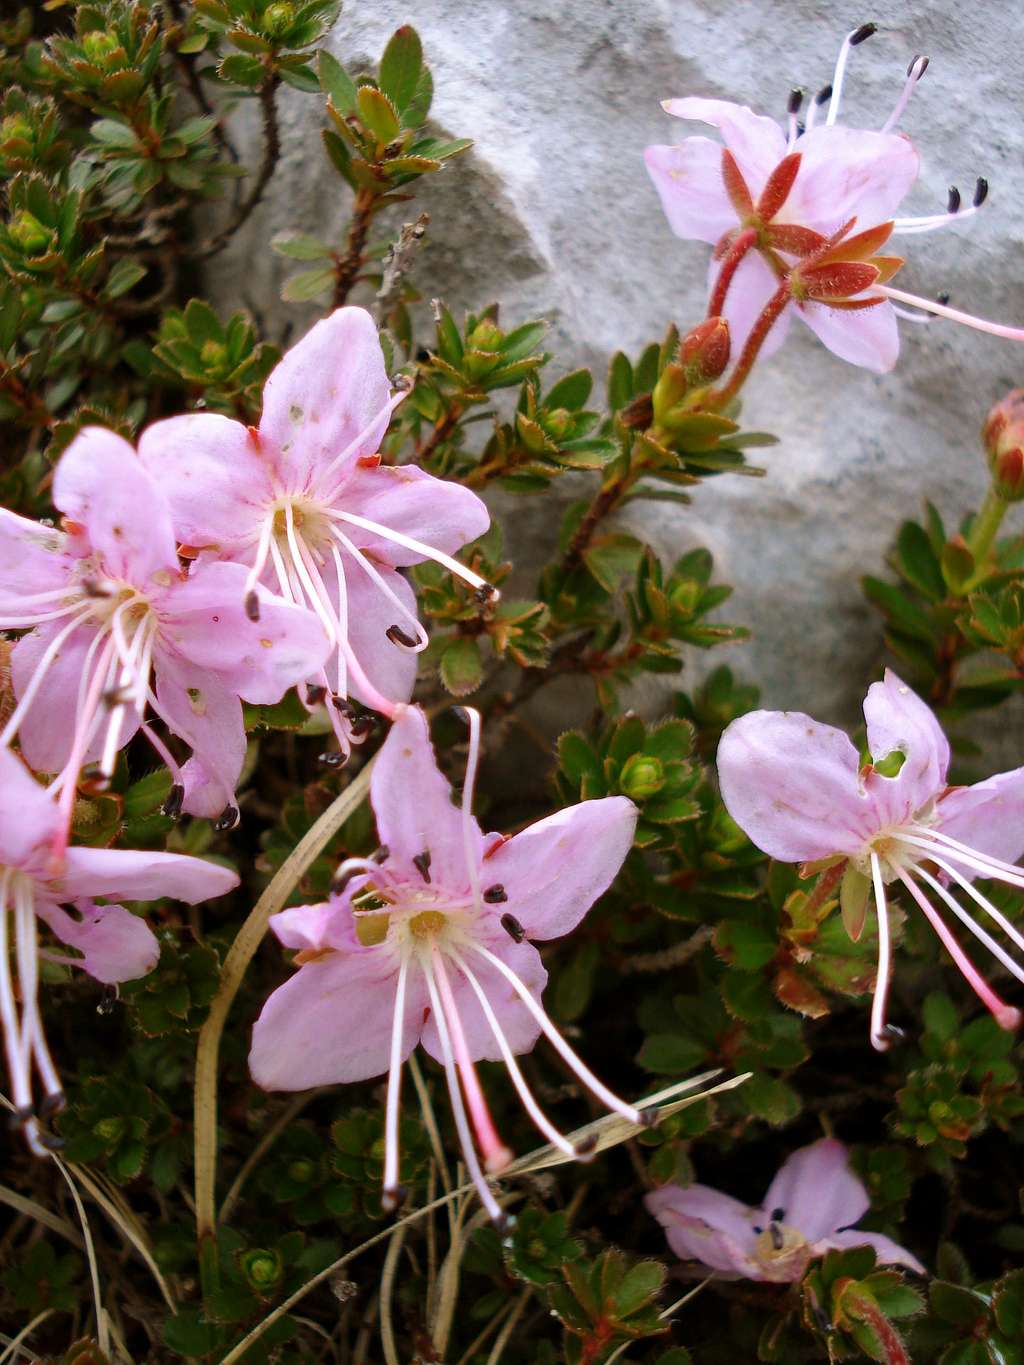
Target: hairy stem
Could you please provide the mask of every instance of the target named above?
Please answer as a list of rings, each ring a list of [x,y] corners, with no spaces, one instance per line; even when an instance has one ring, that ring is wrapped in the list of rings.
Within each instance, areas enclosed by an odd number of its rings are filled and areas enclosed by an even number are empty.
[[[754,228],[749,228],[739,234],[724,256],[708,307],[707,318],[721,317],[723,311],[727,294],[739,266],[757,240],[757,234]]]
[[[787,277],[767,303],[756,321],[729,379],[723,387],[710,393],[706,406],[720,408],[735,396],[746,380],[770,331],[791,301],[790,283]]]
[[[451,436],[462,417],[465,409],[459,399],[454,399],[443,415],[435,425],[431,434],[417,449],[415,455],[416,462],[422,464],[427,463],[441,444]]]
[[[337,263],[335,286],[331,304],[332,310],[344,306],[364,264],[366,244],[369,230],[376,208],[377,197],[370,190],[360,189],[356,196],[346,247],[346,253]]]
[[[219,986],[199,1036],[196,1060],[194,1115],[196,1227],[206,1294],[216,1276],[215,1243],[216,1214],[215,1191],[217,1148],[217,1092],[219,1048],[226,1020],[246,970],[266,933],[270,916],[282,908],[302,875],[367,796],[373,761],[369,762],[311,827],[275,874],[240,929],[224,961]]]
[[[269,73],[260,88],[258,96],[261,110],[263,138],[263,155],[256,179],[250,191],[223,229],[196,250],[196,258],[206,259],[220,252],[248,219],[260,202],[280,159],[280,133],[276,100],[279,76]]]
[[[975,587],[988,576],[986,561],[1009,505],[1005,498],[1001,497],[993,484],[988,490],[980,510],[974,519],[967,544],[976,565],[976,571],[966,589]]]

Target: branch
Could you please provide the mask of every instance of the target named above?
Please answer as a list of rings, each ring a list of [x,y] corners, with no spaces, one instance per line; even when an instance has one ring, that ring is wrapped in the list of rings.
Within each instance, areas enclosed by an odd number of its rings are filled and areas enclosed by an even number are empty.
[[[345,254],[337,264],[335,288],[332,299],[332,310],[344,306],[364,264],[364,255],[368,233],[375,209],[377,196],[370,190],[360,189],[356,196]]]
[[[404,224],[397,240],[392,245],[385,260],[380,287],[376,296],[376,317],[379,324],[388,311],[398,299],[401,282],[408,270],[416,250],[422,241],[430,220],[430,213],[424,212],[413,222]]]
[[[227,225],[212,238],[197,248],[193,255],[197,259],[207,259],[222,250],[247,220],[260,202],[276,168],[280,155],[280,133],[276,101],[276,93],[280,78],[275,74],[267,77],[259,90],[264,144],[263,156],[256,180],[249,194],[238,208]]]

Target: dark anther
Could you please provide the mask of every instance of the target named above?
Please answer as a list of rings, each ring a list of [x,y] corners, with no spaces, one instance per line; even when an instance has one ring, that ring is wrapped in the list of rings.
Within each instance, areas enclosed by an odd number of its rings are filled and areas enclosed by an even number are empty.
[[[905,1036],[905,1031],[897,1026],[890,1024],[886,1024],[882,1030],[882,1034],[885,1039],[890,1042],[899,1042],[903,1040]]]
[[[987,197],[989,189],[988,180],[984,177],[979,177],[976,182],[975,192],[973,198],[973,204],[976,208],[981,206],[985,201]]]
[[[498,1215],[493,1219],[493,1226],[499,1235],[503,1235],[512,1230],[515,1226],[516,1221],[514,1216],[504,1211],[500,1211]]]
[[[82,588],[86,595],[93,598],[107,598],[111,596],[112,592],[110,587],[94,578],[87,578],[82,580]]]
[[[770,1212],[770,1220],[773,1222],[783,1222],[785,1217],[785,1209],[781,1207],[777,1207]]]
[[[108,689],[101,694],[103,702],[109,709],[125,705],[132,699],[133,693],[128,686],[120,686]]]
[[[802,121],[797,121],[797,133],[798,137],[803,136],[806,131],[806,124]]]
[[[96,1007],[96,1012],[102,1016],[108,1016],[112,1014],[115,1008],[118,998],[117,990],[116,986],[108,985],[105,989]]]
[[[865,41],[877,32],[877,24],[868,22],[862,25],[853,33],[850,35],[849,44],[852,47],[859,45]]]
[[[763,1226],[757,1225],[753,1225],[752,1229],[756,1235],[760,1235],[764,1232]]]
[[[253,622],[258,622],[260,618],[260,601],[259,596],[256,590],[252,589],[245,595],[245,611],[249,620]]]
[[[178,783],[173,783],[162,808],[162,813],[169,818],[176,819],[181,813],[184,796],[184,786]]]
[[[430,352],[424,347],[420,347],[417,351],[415,357],[417,361],[422,364],[427,363],[431,358]]]
[[[328,768],[340,768],[344,763],[347,757],[341,751],[335,750],[329,750],[321,753],[318,757],[318,762]]]
[[[240,817],[239,809],[235,806],[229,804],[224,810],[214,823],[214,827],[217,832],[223,832],[231,830],[239,823]]]
[[[525,929],[515,917],[509,913],[507,913],[501,916],[500,922],[502,927],[516,943],[521,943],[525,940],[526,934]]]
[[[62,1091],[56,1091],[47,1094],[40,1103],[38,1110],[39,1118],[45,1120],[62,1112],[66,1107],[66,1097]]]
[[[350,723],[350,735],[353,741],[357,742],[365,738],[372,733],[376,725],[374,718],[370,715],[367,714],[355,717]]]
[[[487,603],[494,595],[496,590],[492,584],[484,583],[476,589],[474,595],[477,602],[481,604]]]
[[[51,1151],[59,1151],[67,1145],[65,1139],[55,1134],[43,1131],[39,1131],[37,1135],[38,1140],[43,1147]]]
[[[388,846],[382,844],[371,856],[371,860],[379,864],[384,864],[390,855],[390,850]]]
[[[787,107],[788,114],[795,115],[801,107],[804,96],[804,91],[798,87],[791,90],[788,100]]]
[[[639,1121],[641,1127],[648,1128],[656,1127],[659,1121],[657,1110],[653,1109],[640,1110]]]
[[[393,643],[409,649],[415,648],[417,641],[401,628],[396,623],[387,628],[385,633],[388,639]]]
[[[482,897],[485,903],[492,904],[498,904],[506,902],[508,898],[504,887],[500,884],[495,884],[483,890]]]
[[[36,1118],[35,1108],[30,1104],[16,1108],[12,1111],[8,1120],[9,1126],[12,1130],[16,1130],[24,1126]]]
[[[769,1231],[772,1243],[773,1249],[777,1251],[782,1250],[784,1243],[784,1239],[781,1230],[775,1222],[769,1223]]]
[[[927,55],[921,54],[917,54],[909,64],[907,70],[907,78],[911,77],[915,71],[915,67],[917,67],[917,79],[920,80],[927,70],[930,64],[930,59]]]
[[[426,883],[430,884],[431,880],[430,873],[431,855],[428,849],[413,857],[412,861],[414,865],[420,873]]]
[[[814,101],[817,106],[821,106],[830,100],[833,92],[833,85],[830,83],[821,88],[815,97]]]
[[[346,699],[337,694],[332,694],[331,701],[333,705],[346,719],[353,720],[357,717],[358,713],[353,705]]]
[[[348,869],[343,872],[339,870],[332,879],[330,886],[331,893],[335,895],[340,895],[354,878],[363,874],[361,869]]]
[[[592,1157],[596,1151],[598,1138],[596,1134],[591,1134],[577,1142],[574,1149],[577,1159],[586,1160]]]
[[[944,306],[948,305],[950,298],[949,292],[941,292],[936,297],[936,302]]]
[[[319,705],[325,700],[327,693],[327,688],[319,684],[306,685],[306,704],[311,707]]]
[[[957,186],[953,185],[949,187],[947,203],[947,213],[953,215],[957,213],[961,206],[961,195]]]
[[[408,1193],[407,1187],[400,1185],[386,1188],[382,1191],[381,1202],[382,1210],[387,1214],[394,1213],[404,1202]]]

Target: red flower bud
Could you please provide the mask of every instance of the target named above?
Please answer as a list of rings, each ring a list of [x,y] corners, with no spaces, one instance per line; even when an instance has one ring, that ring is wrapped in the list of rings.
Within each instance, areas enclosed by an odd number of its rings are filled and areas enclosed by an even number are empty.
[[[730,336],[728,322],[722,317],[707,318],[682,338],[679,352],[681,361],[694,384],[708,383],[719,378],[728,365],[730,354]]]
[[[990,469],[998,494],[1009,502],[1024,498],[1024,388],[1011,391],[991,409],[983,425],[982,434]]]

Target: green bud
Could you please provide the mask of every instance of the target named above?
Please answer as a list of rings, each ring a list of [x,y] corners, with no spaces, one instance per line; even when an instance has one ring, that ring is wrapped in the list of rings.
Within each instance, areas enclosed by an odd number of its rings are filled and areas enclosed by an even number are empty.
[[[674,611],[685,616],[691,616],[696,609],[702,589],[700,584],[695,580],[688,579],[680,582],[673,587],[670,593],[670,602]]]
[[[10,237],[26,255],[41,255],[54,246],[56,238],[55,232],[44,224],[29,211],[23,210],[16,215],[8,227]]]
[[[0,124],[0,137],[3,141],[18,140],[29,142],[33,141],[33,126],[23,114],[12,114],[5,117]]]
[[[287,1173],[290,1179],[296,1183],[308,1183],[315,1173],[315,1163],[307,1158],[301,1158],[290,1163]]]
[[[653,412],[655,424],[659,427],[671,427],[673,412],[686,396],[691,386],[686,368],[679,363],[671,362],[663,371],[652,393]]]
[[[380,1162],[384,1162],[386,1151],[386,1144],[385,1139],[382,1135],[374,1141],[370,1146],[368,1150],[368,1155],[373,1159]]]
[[[557,441],[563,440],[571,435],[573,424],[573,416],[568,410],[560,408],[545,414],[542,421],[542,425],[547,434]]]
[[[200,357],[204,368],[211,371],[216,371],[222,368],[227,360],[227,349],[223,344],[214,340],[206,340],[200,348]]]
[[[118,40],[114,35],[97,30],[93,30],[85,35],[82,40],[82,47],[87,57],[93,64],[104,65],[107,59],[120,45]]]
[[[474,328],[467,339],[469,348],[474,350],[496,352],[499,348],[504,338],[504,333],[494,322],[484,319]]]
[[[294,21],[295,11],[294,6],[286,0],[278,0],[278,2],[269,5],[263,16],[263,21],[266,31],[273,36],[280,36],[284,34]]]
[[[282,1277],[284,1267],[280,1253],[273,1249],[257,1248],[244,1253],[240,1259],[240,1267],[250,1287],[259,1292],[264,1292],[275,1287]]]
[[[626,763],[621,772],[619,785],[622,793],[636,800],[643,800],[656,794],[664,784],[664,769],[660,759],[639,753],[633,755]]]
[[[115,1144],[125,1135],[127,1124],[124,1117],[115,1115],[100,1119],[93,1127],[93,1134],[109,1145]]]

